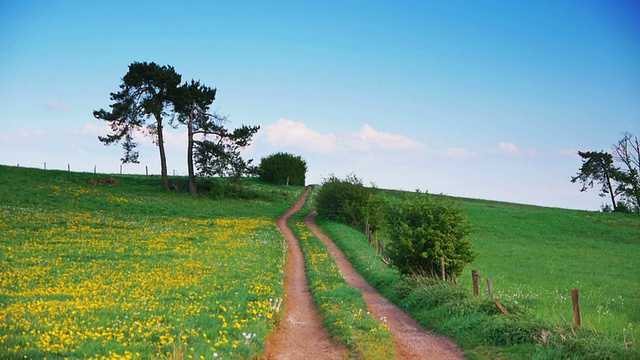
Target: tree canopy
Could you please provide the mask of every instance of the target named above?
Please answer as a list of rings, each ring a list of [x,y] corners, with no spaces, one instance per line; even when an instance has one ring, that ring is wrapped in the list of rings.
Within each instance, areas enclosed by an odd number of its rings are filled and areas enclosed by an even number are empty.
[[[612,147],[611,153],[603,151],[589,151],[585,152],[579,151],[578,155],[582,158],[582,165],[577,174],[571,179],[572,183],[580,182],[582,186],[581,191],[586,191],[598,184],[600,185],[600,196],[604,197],[609,196],[611,203],[611,208],[605,205],[602,209],[611,209],[615,211],[640,213],[640,178],[639,174],[640,160],[640,141],[631,134],[625,133],[623,138]]]
[[[110,105],[111,111],[102,109],[92,112],[95,118],[109,122],[112,133],[103,137],[99,135],[99,140],[106,145],[121,142],[124,150],[123,163],[138,163],[139,154],[136,149],[138,144],[134,140],[135,133],[140,132],[153,137],[154,142],[158,147],[160,155],[162,182],[165,189],[169,188],[164,140],[164,125],[163,120],[172,102],[172,95],[181,81],[181,77],[170,65],[160,66],[153,62],[135,62],[129,65],[129,71],[123,77],[119,92],[110,94],[112,104]]]
[[[253,135],[259,130],[259,126],[242,126],[232,131],[225,129],[224,124],[228,122],[227,118],[210,112],[210,107],[215,100],[217,89],[206,86],[198,81],[192,80],[181,85],[181,76],[170,66],[160,66],[154,63],[134,62],[130,66],[118,93],[111,93],[111,111],[101,110],[94,111],[94,117],[109,122],[112,132],[104,137],[99,136],[99,140],[106,145],[121,142],[124,150],[123,163],[138,163],[137,144],[134,140],[135,132],[153,136],[160,152],[163,186],[169,188],[163,136],[164,119],[168,117],[170,125],[186,125],[188,134],[187,153],[187,164],[189,176],[189,191],[196,195],[195,168],[200,176],[227,176],[238,180],[245,174],[252,171],[251,160],[246,161],[240,157],[240,149],[248,146]],[[154,122],[146,122],[152,118]]]
[[[304,186],[306,177],[307,167],[305,160],[302,159],[302,157],[287,153],[278,152],[262,159],[258,170],[260,178],[265,181],[280,185]]]

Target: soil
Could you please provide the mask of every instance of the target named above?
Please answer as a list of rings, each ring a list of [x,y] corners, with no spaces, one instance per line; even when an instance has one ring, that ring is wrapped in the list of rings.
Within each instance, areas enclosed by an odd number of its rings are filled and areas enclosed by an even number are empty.
[[[362,291],[368,310],[376,318],[386,322],[395,341],[400,355],[404,359],[465,359],[457,345],[447,338],[426,330],[407,314],[381,295],[360,276],[346,259],[342,252],[315,224],[316,211],[305,217],[305,223],[311,230],[325,245],[337,264],[344,278],[349,285]]]
[[[277,219],[276,223],[285,238],[288,245],[288,259],[285,271],[285,280],[284,319],[273,336],[268,339],[267,344],[266,359],[348,359],[348,350],[343,346],[335,344],[329,337],[323,326],[320,316],[314,306],[311,295],[308,290],[303,254],[299,246],[298,241],[286,224],[290,216],[296,212],[303,206],[311,189],[310,187],[297,203],[283,215]]]
[[[288,244],[288,259],[285,271],[285,280],[284,319],[274,334],[267,341],[265,359],[346,359],[350,356],[347,348],[332,341],[323,327],[321,319],[313,303],[311,295],[308,290],[303,254],[295,237],[286,224],[287,220],[304,205],[311,188],[309,188],[296,204],[276,221]],[[337,264],[346,281],[349,285],[362,291],[369,310],[378,320],[386,322],[398,348],[399,356],[404,359],[465,359],[456,344],[445,337],[437,335],[422,328],[418,323],[381,295],[357,273],[334,243],[316,227],[314,219],[317,213],[313,212],[305,218],[305,222],[312,231],[325,245]]]

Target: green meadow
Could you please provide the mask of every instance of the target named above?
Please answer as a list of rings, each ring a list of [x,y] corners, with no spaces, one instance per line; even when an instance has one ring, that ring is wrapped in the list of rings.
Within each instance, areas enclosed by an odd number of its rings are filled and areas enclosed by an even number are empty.
[[[272,186],[253,179],[244,179],[242,188],[217,180],[201,180],[199,197],[194,198],[181,191],[162,191],[159,177],[94,174],[0,166],[0,358],[173,359],[252,358],[264,353],[266,337],[281,320],[286,246],[274,220],[296,202],[305,188]],[[571,289],[579,289],[583,328],[611,339],[615,347],[636,349],[640,334],[640,276],[636,268],[640,261],[640,217],[631,215],[566,210],[470,199],[458,199],[474,228],[470,239],[479,255],[458,279],[458,291],[422,283],[415,288],[435,289],[454,299],[459,292],[471,293],[471,269],[477,269],[481,277],[479,307],[492,313],[496,310],[482,307],[489,303],[485,278],[492,280],[496,299],[511,310],[526,309],[540,319],[566,329],[572,322]],[[317,304],[328,309],[323,315],[331,333],[364,358],[385,354],[378,346],[390,339],[363,315],[360,295],[345,289],[323,247],[301,224],[302,216],[313,208],[309,206],[290,223],[302,241]],[[541,349],[541,340],[514,350],[487,335],[500,336],[499,324],[482,325],[468,312],[476,306],[467,304],[437,309],[443,316],[416,311],[416,315],[443,325],[439,331],[455,339],[470,358],[523,358],[536,353],[538,358],[566,357],[568,352]],[[359,232],[319,219],[319,223],[371,284],[391,291],[400,280],[398,273],[386,267]],[[410,309],[423,300],[416,294],[406,297],[400,305]],[[450,311],[462,311],[458,318],[468,323],[454,323]],[[185,178],[171,178],[178,188],[184,187]],[[399,198],[401,192],[385,191],[387,198]],[[401,294],[391,292],[389,298],[400,300]]]
[[[460,345],[468,358],[550,359],[563,358],[592,359],[637,359],[640,322],[640,275],[634,270],[640,262],[640,217],[631,215],[568,210],[471,199],[457,199],[473,228],[470,238],[478,255],[457,279],[458,286],[447,285],[438,281],[408,278],[403,279],[398,272],[386,266],[362,233],[346,226],[320,218],[317,223],[337,244],[360,273],[383,294],[411,314],[424,326],[451,337]],[[573,325],[571,289],[579,289],[582,327]],[[487,277],[492,281],[495,297],[511,314],[506,316],[500,313],[488,294]],[[478,300],[473,299],[471,269],[477,269],[481,278]],[[379,194],[393,202],[401,198],[403,192],[380,190]],[[384,239],[384,228],[378,234]]]
[[[297,187],[275,189],[249,180],[241,191],[216,183],[207,184],[211,191],[196,199],[179,192],[168,192],[158,189],[159,179],[140,176],[110,176],[6,167],[1,166],[0,174],[0,358],[62,359],[67,358],[103,359],[173,359],[252,358],[264,352],[265,338],[282,317],[281,306],[286,255],[284,239],[273,221],[294,203],[304,189]]]
[[[470,273],[471,268],[477,269],[483,281],[481,285],[486,290],[486,278],[490,278],[498,301],[520,305],[529,309],[539,316],[560,323],[573,322],[571,289],[579,289],[582,325],[617,338],[622,342],[637,344],[640,339],[640,273],[637,268],[640,263],[640,216],[628,214],[590,212],[463,199],[463,207],[474,227],[471,239],[479,256],[460,279],[461,286],[471,287],[472,279]]]

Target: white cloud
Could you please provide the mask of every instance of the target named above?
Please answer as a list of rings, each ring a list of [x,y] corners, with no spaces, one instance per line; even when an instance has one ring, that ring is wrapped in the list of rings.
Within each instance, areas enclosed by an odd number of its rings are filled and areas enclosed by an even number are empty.
[[[280,119],[274,124],[265,126],[256,137],[256,141],[262,141],[272,146],[297,148],[320,154],[336,154],[368,159],[378,159],[382,157],[388,157],[391,153],[394,157],[403,152],[408,153],[423,152],[427,150],[426,145],[402,135],[383,132],[375,130],[371,125],[366,124],[359,130],[355,132],[346,132],[338,134],[331,133],[323,134],[310,128],[302,122],[286,119]]]
[[[512,156],[516,156],[520,155],[520,151],[516,145],[512,143],[499,143],[497,149],[493,149],[489,151],[492,153],[495,153]]]
[[[301,122],[297,122],[292,120],[281,118],[274,124],[265,126],[256,136],[256,140],[264,139],[267,144],[274,146],[285,146],[304,149],[322,153],[331,153],[336,151],[338,147],[337,142],[336,135],[332,134],[323,134],[311,129]]]
[[[470,150],[460,147],[455,147],[453,148],[449,148],[443,151],[442,154],[445,158],[456,159],[469,159],[473,158],[477,156],[477,153],[474,152]]]
[[[365,124],[360,130],[354,133],[346,133],[342,142],[346,148],[360,150],[365,152],[378,150],[389,151],[417,151],[424,150],[426,147],[422,144],[403,135],[387,133],[378,131],[368,124]]]
[[[559,155],[576,159],[580,159],[580,157],[578,154],[578,150],[576,149],[556,149],[554,152]]]
[[[58,102],[53,100],[47,100],[45,104],[44,105],[45,109],[59,111],[66,111],[71,110],[69,106]]]
[[[93,123],[86,123],[82,128],[80,133],[98,136],[104,136],[109,133],[110,129],[108,125],[105,123],[100,125]]]

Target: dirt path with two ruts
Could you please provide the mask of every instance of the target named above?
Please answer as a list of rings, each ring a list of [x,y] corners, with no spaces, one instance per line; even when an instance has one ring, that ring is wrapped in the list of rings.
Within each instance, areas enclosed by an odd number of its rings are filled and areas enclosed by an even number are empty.
[[[378,319],[385,319],[399,351],[399,355],[404,359],[465,359],[455,343],[443,336],[438,335],[421,327],[416,321],[376,291],[373,287],[368,284],[360,274],[355,271],[342,252],[315,224],[316,211],[315,211],[305,217],[305,223],[311,230],[324,244],[335,261],[345,281],[352,287],[362,291],[364,299],[370,312]]]
[[[273,336],[268,340],[266,359],[348,359],[348,351],[344,346],[334,344],[324,329],[319,314],[315,308],[308,289],[303,254],[295,237],[286,224],[287,220],[304,205],[311,188],[309,188],[296,204],[276,221],[288,244],[288,260],[285,271],[285,309],[284,320]],[[383,297],[358,274],[337,247],[315,224],[316,213],[314,212],[305,217],[305,223],[318,238],[323,242],[334,259],[347,283],[354,288],[361,290],[369,311],[379,320],[385,319],[398,348],[399,354],[403,359],[464,359],[458,347],[446,337],[440,336],[424,329],[415,321],[388,300]]]
[[[303,206],[310,191],[310,186],[305,193],[292,208],[276,220],[277,225],[284,236],[288,246],[288,258],[285,270],[285,278],[284,289],[285,293],[284,306],[284,319],[274,334],[267,342],[266,359],[348,359],[348,351],[344,346],[334,344],[324,329],[320,316],[315,307],[308,287],[304,262],[304,257],[298,242],[291,230],[286,225],[287,220]]]

